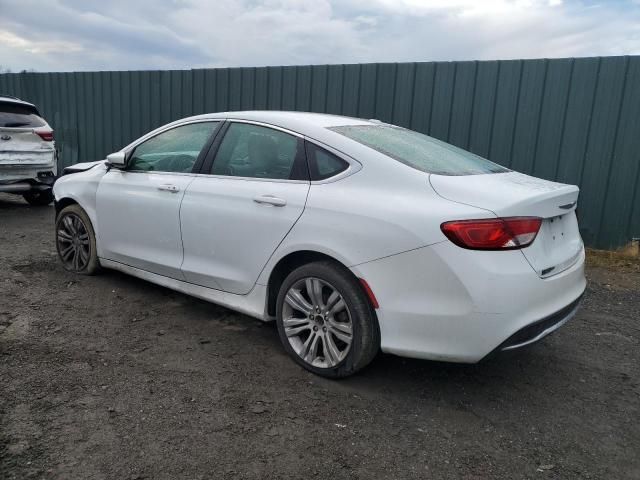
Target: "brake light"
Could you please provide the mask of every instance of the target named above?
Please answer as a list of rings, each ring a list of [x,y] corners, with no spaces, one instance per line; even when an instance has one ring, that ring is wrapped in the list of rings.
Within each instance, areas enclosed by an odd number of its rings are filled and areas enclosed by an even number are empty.
[[[53,131],[49,130],[50,131],[37,131],[35,132],[42,140],[47,141],[53,141],[54,139],[54,135]]]
[[[504,218],[469,220],[465,220],[446,222],[441,225],[441,229],[445,236],[455,244],[463,248],[478,250],[499,250],[520,249],[528,246],[535,240],[543,219],[536,217],[508,217]]]

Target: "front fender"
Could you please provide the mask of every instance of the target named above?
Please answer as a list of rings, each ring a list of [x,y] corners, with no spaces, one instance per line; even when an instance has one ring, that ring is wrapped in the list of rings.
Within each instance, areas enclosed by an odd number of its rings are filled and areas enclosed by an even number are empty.
[[[99,225],[97,221],[96,210],[96,195],[99,182],[107,171],[103,161],[86,170],[76,173],[68,174],[61,177],[55,182],[53,189],[54,199],[57,205],[65,199],[69,199],[80,205],[85,211],[89,217],[97,237],[99,236]]]

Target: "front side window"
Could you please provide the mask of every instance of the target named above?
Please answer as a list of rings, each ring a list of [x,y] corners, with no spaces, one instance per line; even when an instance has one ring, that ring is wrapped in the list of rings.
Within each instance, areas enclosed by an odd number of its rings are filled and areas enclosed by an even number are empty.
[[[384,125],[352,125],[333,127],[329,129],[371,148],[391,158],[424,172],[442,175],[467,175],[508,172],[509,170],[488,160],[444,142],[420,133],[395,126]]]
[[[136,171],[170,172],[190,173],[201,151],[216,128],[219,122],[200,122],[179,126],[161,133],[153,137],[136,147],[132,153],[128,165],[128,169]]]
[[[227,176],[271,179],[280,180],[300,180],[308,178],[305,162],[303,141],[297,137],[275,129],[247,123],[232,123],[228,129],[221,143],[213,164],[211,174]]]
[[[24,127],[33,128],[45,126],[45,121],[39,116],[37,111],[35,108],[28,105],[24,105],[11,102],[0,102],[0,127],[11,128],[17,128]]]

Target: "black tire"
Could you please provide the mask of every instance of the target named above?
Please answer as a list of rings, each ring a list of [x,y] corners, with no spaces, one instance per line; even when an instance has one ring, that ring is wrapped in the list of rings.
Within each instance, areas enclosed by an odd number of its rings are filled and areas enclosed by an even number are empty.
[[[52,189],[49,189],[37,191],[34,191],[23,194],[23,198],[32,206],[46,206],[52,203],[54,199]]]
[[[90,220],[85,211],[77,204],[72,204],[62,209],[56,218],[55,228],[56,244],[58,255],[65,269],[74,273],[86,275],[94,275],[99,269],[99,261],[97,256],[96,241],[95,233]],[[78,232],[78,241],[74,244],[74,248],[78,250],[79,261],[77,263],[73,260],[69,261],[69,253],[67,249],[75,242],[61,235],[65,233],[69,236],[73,237],[73,231],[69,231],[68,222],[74,223],[74,227]],[[86,254],[86,258],[79,253],[80,247]],[[79,243],[84,242],[85,232],[86,232],[87,243]]]
[[[336,262],[328,261],[320,261],[304,265],[292,271],[285,279],[278,294],[276,310],[276,319],[279,335],[285,350],[296,362],[306,369],[318,375],[330,378],[340,378],[350,376],[368,365],[376,356],[380,347],[380,334],[378,322],[373,308],[360,283],[349,270]],[[306,279],[318,279],[325,282],[339,294],[346,305],[352,328],[352,335],[350,347],[342,360],[335,365],[324,368],[312,365],[300,357],[290,342],[285,330],[283,318],[283,311],[285,307],[285,298],[290,289]]]

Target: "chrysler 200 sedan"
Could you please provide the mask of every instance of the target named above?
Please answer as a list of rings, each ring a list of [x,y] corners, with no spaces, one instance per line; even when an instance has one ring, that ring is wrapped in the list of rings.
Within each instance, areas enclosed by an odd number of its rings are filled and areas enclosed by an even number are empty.
[[[380,350],[408,357],[472,363],[495,351],[515,349],[537,341],[572,318],[585,288],[584,251],[575,214],[579,188],[520,174],[425,135],[382,122],[321,114],[264,111],[208,114],[187,118],[156,129],[102,161],[73,165],[55,185],[57,251],[66,270],[89,275],[101,268],[116,269],[169,288],[225,306],[263,320],[275,320],[284,348],[297,363],[317,374],[335,378],[350,375],[367,365]]]

